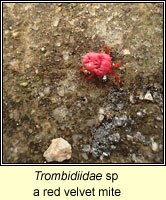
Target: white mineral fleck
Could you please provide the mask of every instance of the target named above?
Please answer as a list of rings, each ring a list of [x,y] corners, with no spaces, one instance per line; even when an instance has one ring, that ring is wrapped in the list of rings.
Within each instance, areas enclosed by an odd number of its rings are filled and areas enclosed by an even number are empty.
[[[67,160],[71,158],[71,152],[72,154],[71,146],[67,141],[62,138],[55,138],[57,139],[53,139],[52,142],[49,147],[44,153],[43,155],[47,161],[48,162],[54,162],[52,161],[62,162],[67,159]]]

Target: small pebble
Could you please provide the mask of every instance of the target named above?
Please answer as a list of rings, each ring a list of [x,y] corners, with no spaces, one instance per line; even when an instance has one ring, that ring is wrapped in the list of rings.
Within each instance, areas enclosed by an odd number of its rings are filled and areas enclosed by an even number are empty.
[[[143,143],[145,143],[145,136],[142,135],[141,132],[136,132],[134,136],[137,140]]]
[[[110,147],[112,150],[116,149],[116,146],[115,145],[111,145]]]
[[[162,120],[161,117],[157,116],[156,119],[157,121],[161,121]]]
[[[104,114],[105,112],[103,108],[100,108],[99,110],[99,114]]]
[[[50,87],[46,87],[46,89],[45,87],[43,91],[47,96],[50,92]]]
[[[126,135],[128,141],[133,141],[133,137],[129,135]]]
[[[120,126],[118,127],[124,126],[127,121],[127,116],[125,115],[121,115],[123,116],[117,117],[114,118],[114,122],[115,126]]]
[[[60,121],[64,120],[67,114],[68,114],[68,109],[64,106],[59,107],[55,108],[52,112],[53,117],[57,120]]]
[[[109,155],[109,153],[105,152],[103,152],[103,156],[108,157]]]
[[[123,103],[119,103],[118,105],[117,103],[117,108],[118,110],[122,110],[124,106],[124,104]]]
[[[141,117],[142,116],[142,112],[139,111],[136,113],[138,117]]]
[[[152,149],[153,151],[157,151],[158,149],[158,144],[156,142],[152,141]]]
[[[88,160],[88,156],[87,153],[82,153],[82,157],[84,160]]]
[[[62,52],[63,58],[66,62],[69,58],[69,52],[68,51],[64,51]]]
[[[56,27],[58,26],[60,19],[61,18],[57,17],[56,18],[53,22],[53,26]]]
[[[86,121],[86,125],[90,127],[91,127],[95,126],[96,122],[96,119],[90,119]]]
[[[120,140],[120,134],[119,133],[115,133],[115,134],[109,136],[109,140],[113,142],[119,142]]]
[[[63,97],[65,94],[65,90],[64,86],[60,86],[62,87],[58,87],[57,90],[57,94],[61,97]]]
[[[42,52],[45,52],[46,50],[45,46],[44,48],[43,46],[41,49]]]
[[[147,93],[145,95],[144,99],[146,100],[153,101],[153,98],[150,92],[151,91],[147,91]]]
[[[127,49],[125,49],[122,51],[123,55],[130,55],[130,51]]]
[[[129,98],[131,103],[134,104],[135,103],[134,96],[132,93]]]
[[[92,147],[88,144],[89,145],[84,145],[82,150],[85,152],[90,152],[91,148]]]
[[[82,136],[78,134],[74,134],[72,135],[73,145],[77,145],[79,141],[82,137]]]
[[[137,20],[136,17],[131,17],[131,19],[135,22]]]
[[[59,47],[61,46],[61,42],[56,42],[55,45]]]
[[[19,33],[20,32],[13,32],[13,34],[12,34],[14,38],[18,37]]]
[[[139,99],[142,100],[144,99],[144,95],[143,92],[140,92]]]
[[[9,32],[9,30],[5,30],[4,32],[6,36]]]
[[[99,122],[102,122],[104,119],[104,115],[102,114],[98,116],[100,117],[98,118]]]
[[[24,82],[20,83],[20,86],[26,87],[28,84],[28,82]]]
[[[15,121],[19,121],[20,117],[20,114],[18,110],[16,108],[13,112],[13,118]]]
[[[62,138],[55,138],[57,139],[53,139],[52,142],[49,147],[44,153],[43,155],[47,161],[48,162],[54,162],[52,161],[62,162],[67,159],[67,160],[71,158],[71,152],[72,154],[71,146],[67,141]]]
[[[105,82],[108,80],[108,79],[106,75],[104,75],[102,79],[104,83]]]
[[[40,97],[44,97],[44,93],[43,92],[39,92]]]

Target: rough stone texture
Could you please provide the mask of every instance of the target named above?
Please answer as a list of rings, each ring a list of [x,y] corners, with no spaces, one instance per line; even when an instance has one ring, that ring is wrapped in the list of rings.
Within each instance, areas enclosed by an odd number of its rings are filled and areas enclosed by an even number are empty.
[[[53,138],[64,137],[72,146],[72,158],[66,162],[73,163],[163,163],[163,157],[163,132],[163,3],[158,3],[3,3],[3,163],[45,163],[43,152]],[[113,64],[122,61],[122,65],[113,69],[120,79],[120,84],[117,86],[115,77],[111,75],[106,78],[94,77],[88,80],[85,74],[80,72],[83,56],[90,51],[100,53],[103,44],[110,46]],[[90,145],[86,152],[84,152],[85,145]],[[101,107],[105,112],[98,113]],[[144,99],[149,91],[148,100]]]
[[[71,158],[71,153],[72,153],[71,149],[71,145],[65,140],[62,138],[55,138],[57,139],[53,139],[52,142],[49,147],[44,153],[43,155],[47,161],[48,162],[54,162],[52,161],[63,162],[65,160],[67,160]]]

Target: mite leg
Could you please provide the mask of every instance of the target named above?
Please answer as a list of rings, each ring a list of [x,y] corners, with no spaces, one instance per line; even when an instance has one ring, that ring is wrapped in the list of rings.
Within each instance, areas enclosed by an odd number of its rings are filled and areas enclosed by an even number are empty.
[[[117,84],[119,84],[119,78],[116,73],[112,71],[112,74],[116,77],[117,81]]]
[[[121,60],[120,62],[116,63],[118,64],[113,64],[112,67],[114,67],[118,66],[122,64]]]
[[[108,53],[107,54],[111,56],[110,54],[110,50],[108,46],[106,45],[104,45],[101,50],[101,53],[103,53],[105,48],[106,48]]]
[[[94,75],[94,73],[92,73],[89,77],[88,75],[88,79],[92,78]]]

